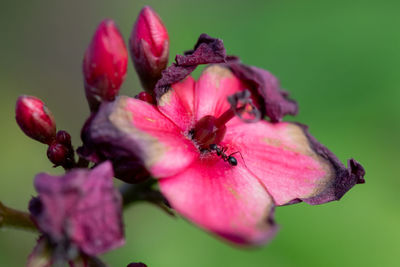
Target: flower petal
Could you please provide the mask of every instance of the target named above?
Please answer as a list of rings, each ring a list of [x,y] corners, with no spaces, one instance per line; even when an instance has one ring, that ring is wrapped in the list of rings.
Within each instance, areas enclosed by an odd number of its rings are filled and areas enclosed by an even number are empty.
[[[61,177],[52,176],[44,173],[37,175],[35,179],[35,187],[39,194],[38,198],[34,199],[30,207],[31,213],[41,231],[47,234],[53,242],[59,243],[64,242],[64,237],[73,244],[79,247],[80,250],[89,255],[96,255],[118,247],[124,244],[121,207],[121,197],[119,193],[113,186],[113,173],[111,164],[106,162],[91,170],[75,169]]]
[[[178,126],[181,130],[185,131],[193,126],[194,122],[193,120],[194,104],[194,93],[195,81],[190,75],[187,78],[180,82],[176,83],[172,85],[172,89],[168,91],[159,99],[158,104],[158,109],[167,117]]]
[[[119,164],[122,163],[125,174],[129,174],[133,176],[139,167],[144,167],[155,177],[162,177],[172,175],[187,167],[198,155],[198,153],[192,142],[187,138],[185,133],[160,112],[155,106],[143,101],[127,97],[119,97],[116,101],[102,105],[99,111],[86,129],[84,136],[85,146],[92,150],[102,158],[112,160],[115,169],[119,170]],[[129,182],[132,177],[124,177],[116,176]]]
[[[184,171],[174,176],[160,180],[160,189],[174,209],[187,218],[206,230],[237,244],[248,245],[255,245],[264,243],[275,234],[277,228],[273,220],[273,201],[259,181],[244,168],[240,166],[231,166],[219,157],[213,154],[208,154],[196,161]]]
[[[289,94],[285,91],[280,89],[280,87],[278,79],[268,71],[255,67],[242,64],[240,62],[236,57],[230,57],[226,65],[231,69],[235,76],[242,80],[258,97],[262,101],[258,101],[262,104],[264,114],[270,118],[272,122],[278,122],[286,115],[296,115],[298,111],[297,103],[293,100],[289,99]]]
[[[165,93],[171,88],[171,85],[180,81],[187,77],[190,73],[194,71],[198,65],[203,64],[216,63],[220,63],[225,62],[226,55],[222,40],[210,37],[206,34],[201,34],[193,50],[186,51],[184,55],[177,55],[175,59],[176,62],[163,71],[161,79],[157,83],[154,90],[157,100]]]
[[[364,170],[355,160],[350,160],[348,169],[338,160],[334,154],[315,140],[307,131],[305,126],[298,124],[285,122],[273,124],[266,121],[261,121],[256,123],[246,124],[233,124],[228,127],[224,141],[232,145],[231,152],[239,151],[242,156],[249,171],[259,178],[273,198],[276,205],[284,205],[302,201],[312,204],[321,204],[326,202],[340,199],[348,190],[358,183],[363,183]]]
[[[245,85],[236,77],[232,73],[229,69],[220,65],[211,65],[204,70],[196,84],[195,91],[195,105],[196,121],[207,115],[211,115],[217,117],[230,108],[230,104],[227,99],[227,97],[245,89],[246,89]]]

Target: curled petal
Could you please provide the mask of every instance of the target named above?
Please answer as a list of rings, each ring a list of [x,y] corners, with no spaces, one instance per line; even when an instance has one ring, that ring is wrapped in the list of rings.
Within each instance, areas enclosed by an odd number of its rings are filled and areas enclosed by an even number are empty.
[[[232,146],[233,151],[239,151],[243,157],[247,167],[265,186],[273,198],[276,205],[284,205],[303,201],[313,205],[340,199],[344,194],[356,184],[363,182],[364,169],[354,160],[350,160],[348,169],[338,160],[334,154],[315,140],[307,131],[303,125],[291,123],[278,123],[274,124],[264,121],[251,124],[236,124],[228,127],[224,141]]]
[[[188,51],[183,55],[177,55],[175,59],[176,62],[169,67],[163,71],[161,79],[157,83],[155,87],[155,94],[158,99],[171,88],[171,85],[178,82],[182,80],[190,74],[199,64],[220,63],[225,62],[225,49],[222,40],[213,38],[205,34],[201,34],[193,50]]]
[[[53,176],[46,174],[40,174],[36,176],[34,184],[39,196],[33,199],[30,205],[30,211],[40,230],[50,238],[51,242],[62,243],[66,240],[88,255],[97,255],[120,246],[124,244],[121,208],[121,198],[119,193],[113,186],[113,173],[111,164],[106,162],[91,170],[75,169],[60,177]]]
[[[174,174],[180,171],[188,166],[198,154],[196,148],[183,131],[162,114],[155,106],[143,101],[137,99],[126,97],[118,97],[115,102],[103,104],[96,115],[85,129],[84,139],[84,143],[87,150],[92,150],[100,160],[111,160],[116,170],[124,169],[123,174],[131,176],[121,176],[117,173],[117,177],[129,182],[133,182],[134,176],[138,170],[144,169],[148,171],[155,177],[161,177]]]
[[[259,68],[242,64],[237,58],[229,57],[227,65],[235,75],[245,83],[251,89],[254,94],[258,96],[259,104],[263,107],[262,112],[270,118],[272,122],[279,122],[286,115],[296,115],[298,111],[297,103],[293,100],[289,99],[289,96],[287,92],[280,89],[279,81],[276,77],[267,71]]]
[[[242,162],[234,168],[214,154],[207,154],[182,172],[176,175],[159,180],[161,192],[165,195],[171,206],[186,218],[208,231],[232,242],[243,245],[261,245],[274,236],[277,228],[273,220],[273,203],[271,198],[257,179],[244,168]]]

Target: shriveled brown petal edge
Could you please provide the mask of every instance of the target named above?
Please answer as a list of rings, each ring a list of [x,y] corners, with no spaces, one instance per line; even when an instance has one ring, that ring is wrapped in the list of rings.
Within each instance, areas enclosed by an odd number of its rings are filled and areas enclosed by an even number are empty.
[[[225,64],[233,73],[237,77],[250,87],[249,88],[258,100],[258,104],[262,105],[261,109],[264,115],[268,116],[272,122],[279,122],[286,115],[297,115],[298,111],[298,107],[297,102],[289,98],[289,93],[280,88],[278,79],[268,71],[255,67],[246,65],[241,63],[239,58],[235,56],[228,56],[226,59],[227,63]]]
[[[352,158],[348,160],[348,167],[346,168],[342,162],[327,148],[317,141],[308,131],[308,126],[298,123],[294,123],[302,129],[308,140],[312,149],[321,157],[329,161],[334,171],[335,176],[334,180],[329,187],[316,196],[305,199],[295,199],[285,205],[294,204],[303,201],[309,204],[314,205],[322,204],[328,202],[341,199],[341,197],[355,185],[365,183],[364,177],[365,171],[361,164]]]
[[[158,99],[171,88],[171,85],[182,80],[195,70],[198,65],[202,64],[217,63],[221,63],[225,62],[226,52],[222,40],[210,37],[206,34],[201,34],[193,50],[186,51],[183,55],[177,55],[175,59],[176,62],[163,71],[161,79],[157,83],[154,89],[155,96]]]

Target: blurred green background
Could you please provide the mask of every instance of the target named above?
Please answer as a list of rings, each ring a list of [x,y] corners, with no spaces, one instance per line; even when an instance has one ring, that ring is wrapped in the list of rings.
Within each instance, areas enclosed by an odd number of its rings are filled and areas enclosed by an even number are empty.
[[[283,85],[299,103],[300,112],[296,120],[308,124],[313,135],[335,152],[342,161],[354,156],[367,170],[366,184],[356,186],[341,201],[319,206],[301,204],[278,208],[276,212],[276,220],[281,226],[280,232],[270,244],[257,249],[239,249],[219,241],[183,220],[169,217],[155,207],[145,204],[139,204],[128,209],[124,214],[127,242],[125,247],[109,253],[102,257],[112,266],[124,266],[131,261],[143,261],[152,267],[163,266],[376,266],[399,266],[400,238],[400,210],[399,205],[400,183],[399,168],[400,130],[400,1],[322,1],[318,0],[222,1],[203,0],[197,1],[170,0],[166,1],[59,1],[46,0],[40,1],[0,1],[0,22],[2,26],[0,41],[0,198],[5,204],[25,210],[29,199],[35,194],[32,184],[33,176],[39,172],[61,173],[59,169],[52,169],[45,156],[46,147],[26,138],[16,125],[14,118],[14,103],[19,94],[28,94],[38,96],[45,101],[57,119],[58,128],[68,130],[73,136],[74,146],[80,146],[79,129],[89,113],[82,87],[81,63],[84,52],[98,23],[105,17],[114,18],[126,39],[142,5],[149,4],[160,14],[169,30],[171,45],[171,57],[193,46],[199,34],[204,32],[223,39],[229,53],[239,55],[245,63],[266,68],[279,77]],[[0,266],[23,266],[34,244],[35,234],[10,229],[0,229]],[[121,94],[134,95],[141,89],[131,63]]]

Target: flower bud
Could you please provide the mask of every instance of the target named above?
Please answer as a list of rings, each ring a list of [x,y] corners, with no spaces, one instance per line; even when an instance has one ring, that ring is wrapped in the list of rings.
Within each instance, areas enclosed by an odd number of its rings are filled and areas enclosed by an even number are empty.
[[[55,167],[58,166],[62,166],[66,169],[71,169],[74,165],[74,150],[71,143],[71,138],[69,134],[65,131],[58,131],[56,135],[55,141],[49,145],[47,152],[47,156],[49,160],[53,163]]]
[[[112,20],[107,19],[101,22],[96,31],[90,44],[85,53],[83,64],[83,70],[85,82],[85,89],[86,95],[91,111],[96,111],[102,101],[113,101],[119,90],[121,85],[124,81],[127,69],[127,62],[128,58],[127,51],[124,41],[118,29]]]
[[[152,95],[146,92],[143,91],[141,92],[137,95],[136,94],[135,98],[146,102],[151,104],[155,104],[155,101]]]
[[[141,11],[136,21],[131,34],[129,44],[132,60],[141,81],[143,88],[147,91],[153,94],[153,90],[157,82],[161,77],[162,71],[167,67],[169,52],[169,39],[167,30],[157,13],[150,6],[145,6]]]
[[[50,144],[54,140],[56,133],[56,125],[53,117],[50,111],[44,104],[41,100],[37,98],[32,96],[23,95],[18,98],[16,105],[16,120],[22,131],[28,136],[33,139],[46,144]]]

